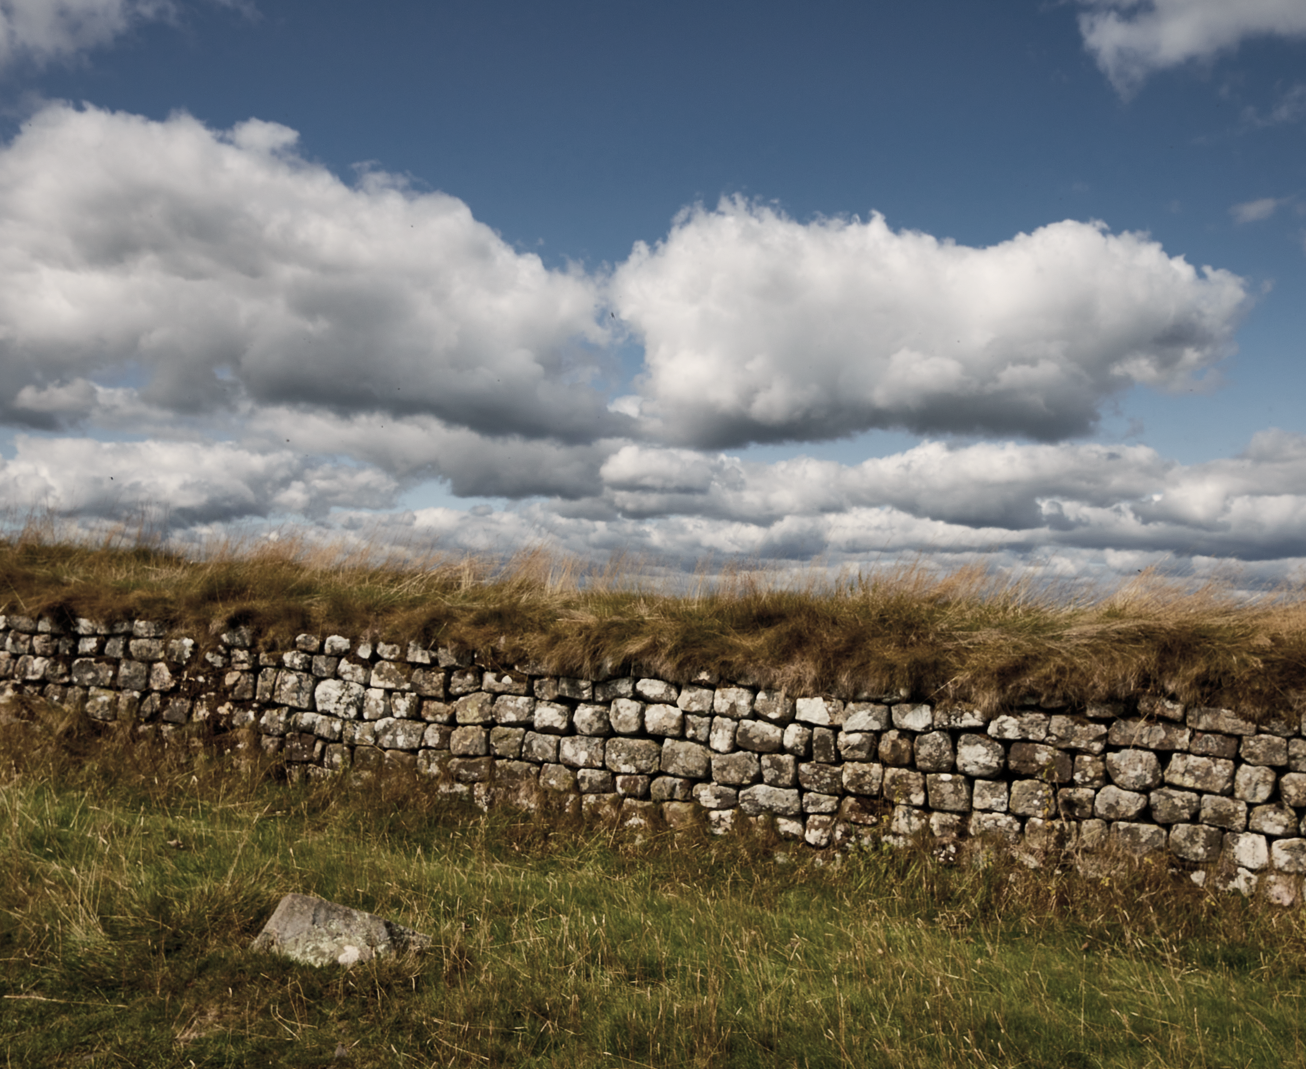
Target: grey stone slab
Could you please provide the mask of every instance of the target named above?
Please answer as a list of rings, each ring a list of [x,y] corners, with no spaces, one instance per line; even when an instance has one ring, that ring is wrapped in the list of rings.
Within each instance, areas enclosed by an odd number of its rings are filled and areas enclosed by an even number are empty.
[[[307,895],[289,894],[283,897],[261,932],[250,946],[252,951],[275,953],[301,963],[320,967],[334,964],[349,965],[383,955],[419,950],[430,945],[430,937],[375,915]]]

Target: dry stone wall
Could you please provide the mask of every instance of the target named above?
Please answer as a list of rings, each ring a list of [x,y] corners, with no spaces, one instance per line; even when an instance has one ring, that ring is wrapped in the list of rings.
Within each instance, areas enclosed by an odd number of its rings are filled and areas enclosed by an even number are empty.
[[[1108,845],[1136,855],[1166,855],[1176,864],[1287,903],[1298,901],[1306,865],[1306,739],[1299,714],[1254,723],[1225,708],[1186,707],[1161,695],[1141,694],[1124,703],[1074,708],[1054,698],[1031,698],[995,714],[922,700],[909,694],[862,694],[849,701],[822,695],[793,695],[701,674],[682,684],[633,671],[601,680],[560,677],[527,665],[505,671],[448,648],[300,634],[290,651],[257,650],[246,628],[197,641],[145,619],[106,625],[82,619],[71,622],[0,616],[0,686],[167,737],[192,731],[240,732],[306,775],[402,766],[433,777],[440,789],[465,794],[484,805],[497,801],[574,812],[635,825],[702,821],[719,833],[743,819],[769,819],[779,833],[821,849],[929,836],[945,841],[996,836],[1033,855],[1066,847],[1089,851]]]

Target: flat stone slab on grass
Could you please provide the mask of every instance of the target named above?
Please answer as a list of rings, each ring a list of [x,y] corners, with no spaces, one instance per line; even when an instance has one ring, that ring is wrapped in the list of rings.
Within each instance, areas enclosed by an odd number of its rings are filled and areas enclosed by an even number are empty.
[[[298,962],[318,966],[333,964],[350,965],[382,955],[424,948],[430,944],[430,937],[371,914],[307,895],[292,893],[283,897],[262,931],[251,944],[251,951],[274,952]]]

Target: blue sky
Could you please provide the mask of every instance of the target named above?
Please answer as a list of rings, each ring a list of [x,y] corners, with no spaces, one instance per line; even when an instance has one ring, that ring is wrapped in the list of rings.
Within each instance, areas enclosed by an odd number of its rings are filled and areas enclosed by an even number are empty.
[[[540,541],[589,557],[625,550],[688,564],[707,556],[850,564],[922,553],[950,563],[977,556],[1061,575],[1128,574],[1153,561],[1203,574],[1233,560],[1266,579],[1296,575],[1306,554],[1306,299],[1306,0],[1069,0],[1059,3],[464,3],[190,0],[0,0],[0,495],[13,510],[43,506],[77,523],[103,523],[142,505],[165,509],[182,535],[279,522],[495,551]]]

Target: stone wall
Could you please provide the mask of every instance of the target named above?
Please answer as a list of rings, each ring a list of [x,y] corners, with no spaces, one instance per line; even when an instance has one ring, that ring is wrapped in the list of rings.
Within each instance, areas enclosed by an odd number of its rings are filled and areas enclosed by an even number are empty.
[[[1279,902],[1297,901],[1306,864],[1306,742],[1300,714],[1253,723],[1227,708],[1185,707],[1163,695],[1141,694],[1118,704],[1074,708],[1056,699],[1029,698],[993,715],[901,694],[858,694],[854,700],[789,694],[700,675],[679,683],[636,672],[595,680],[553,676],[528,664],[505,672],[455,650],[301,634],[290,651],[257,650],[247,629],[195,640],[142,620],[105,625],[82,619],[72,622],[0,616],[0,686],[164,736],[196,731],[252,733],[263,749],[314,775],[395,765],[431,775],[442,790],[467,794],[477,801],[548,807],[631,824],[703,822],[720,833],[742,818],[770,820],[778,833],[820,849],[924,835],[948,841],[994,835],[1033,855],[1065,847],[1091,850],[1109,843],[1132,854],[1169,854],[1169,862],[1250,890],[1258,885]]]

